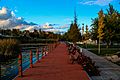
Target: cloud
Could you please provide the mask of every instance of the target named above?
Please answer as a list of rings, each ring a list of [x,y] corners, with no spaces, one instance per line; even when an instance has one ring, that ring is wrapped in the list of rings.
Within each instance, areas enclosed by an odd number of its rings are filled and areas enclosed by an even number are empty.
[[[64,32],[68,27],[69,29],[69,24],[63,24],[65,25],[57,24],[52,23],[54,24],[52,24],[47,22],[47,23],[44,24],[40,26],[40,29],[44,31],[51,32],[59,34],[65,33]]]
[[[66,24],[61,26],[60,25],[59,29],[64,29],[69,28],[70,25],[68,24]]]
[[[30,25],[19,25],[13,28],[18,29],[19,29],[23,31],[25,30],[34,31],[34,29],[39,30],[41,28],[39,26],[33,25],[34,26]]]
[[[44,30],[44,31],[56,33],[59,33],[62,32],[58,29],[48,29]]]
[[[44,24],[41,26],[41,29],[45,30],[46,29],[52,29],[53,27],[53,25],[48,23],[48,22]]]
[[[1,7],[3,8],[0,8],[0,28],[9,29],[16,29],[25,30],[34,31],[34,29],[39,30],[40,29],[46,31],[48,31],[56,33],[63,33],[66,28],[68,28],[69,24],[64,24],[64,25],[52,23],[48,23],[48,22],[42,25],[40,25],[40,26],[32,22],[28,23],[30,22],[25,21],[23,17],[16,17],[15,13],[14,12],[16,11],[12,11],[5,7]],[[71,19],[68,18],[65,20],[69,21]]]
[[[6,8],[5,7],[2,7],[1,11],[0,9],[0,20],[6,20],[12,17],[14,13]]]
[[[49,24],[49,26],[58,26],[60,24]]]
[[[96,5],[103,6],[107,5],[114,0],[91,0],[89,1],[83,1],[79,2],[79,4],[90,5]]]
[[[23,19],[25,18],[20,17],[16,17],[14,12],[5,7],[2,7],[0,11],[0,28],[2,28],[7,29],[5,28],[10,29],[17,27],[17,29],[19,25],[30,25],[28,26],[38,25],[32,22],[28,23],[28,22]]]

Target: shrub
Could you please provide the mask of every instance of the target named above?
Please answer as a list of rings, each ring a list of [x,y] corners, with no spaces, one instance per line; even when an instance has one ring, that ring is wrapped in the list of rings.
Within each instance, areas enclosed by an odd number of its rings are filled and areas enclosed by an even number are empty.
[[[0,42],[0,55],[2,58],[2,60],[4,56],[4,59],[8,58],[6,59],[10,58],[9,59],[17,57],[20,52],[20,48],[19,43],[17,40],[13,39],[1,39]]]

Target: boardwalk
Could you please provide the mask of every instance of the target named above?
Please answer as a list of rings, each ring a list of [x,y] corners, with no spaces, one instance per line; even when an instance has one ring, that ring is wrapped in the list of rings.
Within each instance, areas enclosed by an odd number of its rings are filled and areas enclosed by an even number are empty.
[[[71,64],[69,63],[69,59],[67,53],[67,49],[65,45],[63,44],[61,44],[56,48],[47,56],[43,59],[42,58],[41,62],[34,64],[34,67],[32,68],[27,69],[24,73],[23,75],[25,76],[21,78],[18,77],[14,80],[89,80],[89,79],[86,73],[82,68],[80,65],[76,64]]]

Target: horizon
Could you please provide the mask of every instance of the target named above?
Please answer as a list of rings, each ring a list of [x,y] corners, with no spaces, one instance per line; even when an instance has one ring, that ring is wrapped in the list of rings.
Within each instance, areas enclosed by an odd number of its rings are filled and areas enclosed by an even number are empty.
[[[40,26],[40,28],[44,28],[44,30],[49,31],[49,30],[53,32],[66,32],[69,28],[70,23],[74,20],[74,10],[76,9],[77,16],[79,27],[79,29],[82,25],[82,23],[89,26],[90,29],[91,22],[92,20],[90,19],[95,18],[98,16],[98,11],[99,13],[100,9],[103,9],[104,13],[106,13],[106,9],[108,9],[109,2],[111,4],[112,4],[115,9],[120,12],[120,8],[119,0],[80,0],[65,0],[67,1],[62,0],[58,1],[54,0],[50,1],[50,0],[35,1],[29,0],[30,1],[21,0],[17,1],[13,0],[6,1],[8,0],[1,0],[0,3],[1,3],[0,8],[0,27],[7,26],[9,25],[10,27],[9,28],[17,27],[18,28],[24,28],[22,27],[27,25],[31,26],[26,28],[29,29],[34,29],[32,28],[38,29]],[[33,27],[34,24],[38,24],[37,27]]]

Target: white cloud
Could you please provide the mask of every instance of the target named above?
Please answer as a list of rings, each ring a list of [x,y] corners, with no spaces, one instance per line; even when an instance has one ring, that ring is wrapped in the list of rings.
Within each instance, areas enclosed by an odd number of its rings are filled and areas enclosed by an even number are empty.
[[[48,22],[41,26],[42,29],[52,29],[54,27],[49,25],[51,24],[49,24]]]
[[[66,25],[63,25],[58,28],[63,29],[69,28],[70,25],[68,24],[64,24]]]
[[[29,23],[24,20],[24,18],[20,17],[16,17],[14,11],[12,11],[7,8],[3,7],[2,9],[1,7],[0,14],[0,28],[4,29],[2,28],[7,29],[16,29],[25,30],[34,31],[34,29],[39,30],[40,29],[46,31],[55,32],[53,33],[58,33],[63,32],[64,29],[68,28],[69,25],[67,24],[64,25],[49,23],[48,22],[40,26],[36,25],[34,24],[36,23],[31,23],[33,22]],[[70,19],[68,18],[65,20],[70,21]]]
[[[69,28],[69,24],[63,24],[65,25],[57,24],[53,24],[46,22],[48,23],[46,23],[41,26],[40,25],[41,30],[49,32],[59,33],[63,33],[65,29]]]
[[[47,30],[43,30],[45,31],[57,33],[62,32],[58,29],[45,29]]]
[[[107,5],[114,0],[94,0],[92,1],[86,1],[82,2],[84,1],[78,3],[81,3],[79,4],[91,5],[96,5],[103,6]]]
[[[2,28],[7,29],[5,28],[9,29],[17,27],[17,29],[19,25],[28,25],[30,26],[33,25],[31,26],[35,25],[35,24],[31,22],[31,23],[26,22],[24,19],[25,18],[19,17],[17,18],[14,13],[14,12],[5,7],[2,7],[0,11],[0,28]]]
[[[0,27],[4,28],[8,25],[10,24],[10,20],[0,20]]]
[[[25,30],[33,31],[34,30],[34,26],[29,26],[24,29]]]
[[[2,9],[0,11],[0,20],[5,20],[11,18],[13,14],[13,12],[4,7],[2,7]]]
[[[12,10],[11,12],[11,15],[14,16],[15,16],[15,14]]]
[[[18,29],[22,29],[22,25],[19,25],[14,28]]]
[[[18,10],[13,10],[16,12],[18,12]]]
[[[13,28],[15,29],[19,29],[24,31],[25,30],[34,31],[34,29],[39,30],[41,28],[39,26],[31,25],[33,26],[29,25],[19,25]]]

